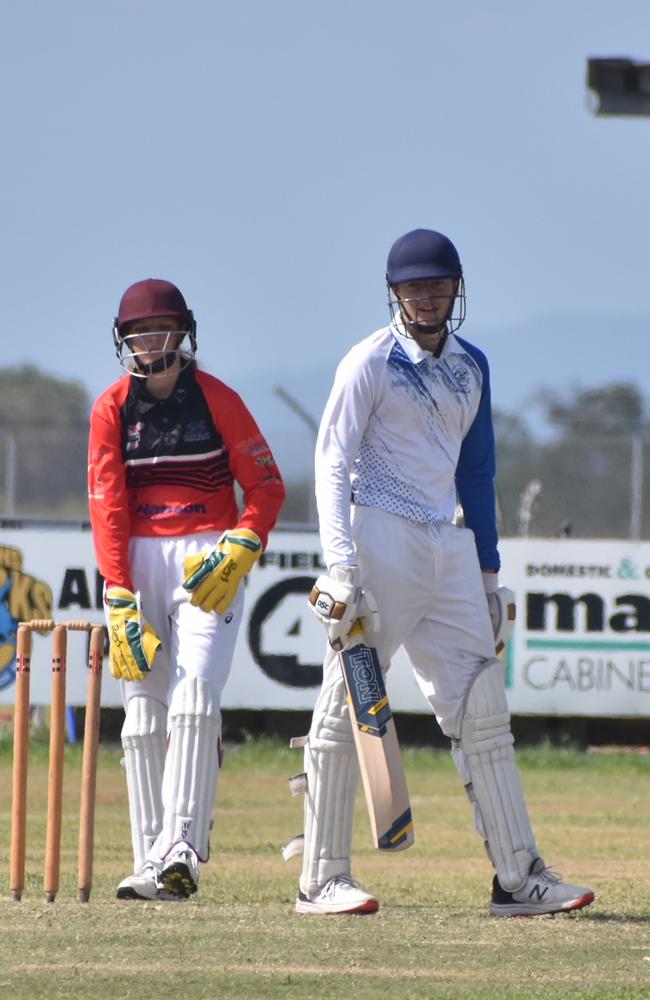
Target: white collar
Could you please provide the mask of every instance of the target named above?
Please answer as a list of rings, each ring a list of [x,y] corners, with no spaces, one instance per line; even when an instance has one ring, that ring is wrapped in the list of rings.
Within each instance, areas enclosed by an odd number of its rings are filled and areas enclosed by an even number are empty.
[[[428,359],[438,360],[446,353],[449,342],[453,335],[448,334],[443,345],[441,355],[437,358],[429,351],[423,350],[412,337],[406,334],[404,324],[396,318],[390,325],[389,329],[406,354],[413,363],[418,364]]]

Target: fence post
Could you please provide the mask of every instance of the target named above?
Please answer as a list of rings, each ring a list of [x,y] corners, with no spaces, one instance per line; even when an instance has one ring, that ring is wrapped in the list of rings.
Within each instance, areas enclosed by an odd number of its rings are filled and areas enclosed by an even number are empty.
[[[5,498],[4,511],[7,516],[13,516],[15,512],[16,478],[16,461],[17,451],[15,434],[5,430]]]
[[[631,459],[630,482],[631,491],[630,504],[630,523],[629,534],[631,539],[640,540],[641,536],[642,503],[643,485],[643,447],[640,433],[633,433],[631,440]]]

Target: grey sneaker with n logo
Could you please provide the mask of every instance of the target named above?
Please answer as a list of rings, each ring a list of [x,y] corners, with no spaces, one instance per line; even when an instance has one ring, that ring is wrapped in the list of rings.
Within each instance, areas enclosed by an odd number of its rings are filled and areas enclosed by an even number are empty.
[[[595,897],[594,892],[588,888],[563,882],[561,876],[546,868],[542,859],[538,858],[532,865],[528,878],[522,887],[514,892],[505,891],[501,886],[496,875],[493,880],[492,896],[489,913],[494,916],[532,916],[567,912],[580,909],[592,903]]]

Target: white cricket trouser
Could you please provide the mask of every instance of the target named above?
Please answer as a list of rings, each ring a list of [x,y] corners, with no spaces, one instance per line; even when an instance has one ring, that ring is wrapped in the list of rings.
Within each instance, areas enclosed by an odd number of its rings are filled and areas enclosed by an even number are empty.
[[[134,585],[140,596],[143,619],[154,628],[162,644],[156,655],[151,671],[144,681],[121,682],[122,696],[125,707],[132,697],[146,695],[168,705],[179,682],[186,677],[197,677],[207,682],[218,705],[229,674],[235,645],[243,611],[244,589],[242,585],[226,614],[207,613],[190,604],[188,592],[183,589],[185,557],[215,545],[222,533],[205,532],[181,537],[136,537],[131,539],[129,548],[131,573]]]
[[[381,620],[380,633],[373,639],[383,671],[388,670],[393,655],[402,644],[410,659],[419,686],[434,712],[443,732],[452,738],[459,735],[465,697],[472,682],[486,661],[494,657],[494,639],[473,532],[448,524],[433,525],[415,523],[377,508],[354,506],[352,514],[353,531],[362,582],[377,599]],[[326,656],[325,677],[339,684],[341,672],[337,657],[330,651]]]

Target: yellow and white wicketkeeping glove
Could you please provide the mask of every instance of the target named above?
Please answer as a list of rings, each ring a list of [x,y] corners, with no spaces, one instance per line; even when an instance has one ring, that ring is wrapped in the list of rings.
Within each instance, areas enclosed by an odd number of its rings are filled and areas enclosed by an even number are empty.
[[[185,578],[182,585],[191,595],[191,604],[199,607],[206,612],[215,611],[219,614],[223,614],[234,600],[241,579],[246,576],[262,553],[262,543],[258,536],[250,529],[234,529],[224,533],[215,547],[207,552],[187,556],[184,561]]]
[[[150,671],[157,651],[161,645],[160,640],[152,627],[142,620],[137,596],[127,589],[119,586],[113,586],[106,589],[106,603],[109,609],[109,660],[111,672],[114,677],[128,681],[143,680]]]

